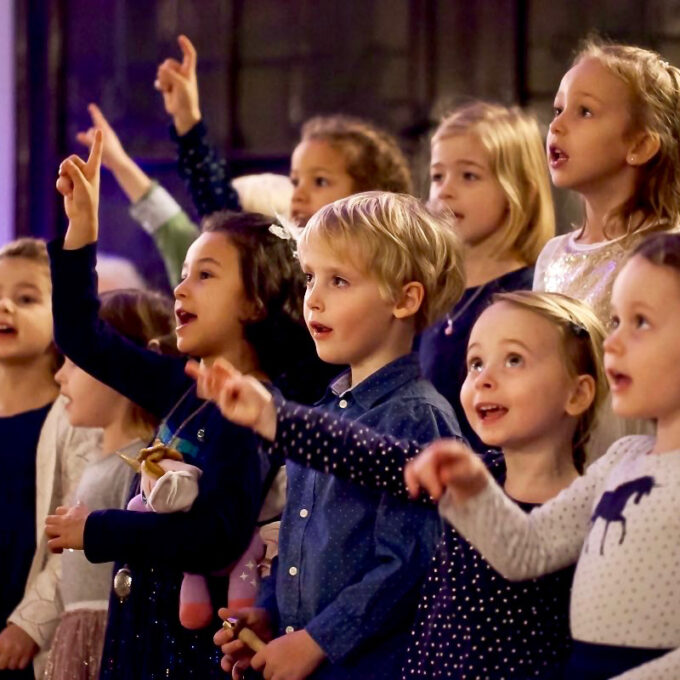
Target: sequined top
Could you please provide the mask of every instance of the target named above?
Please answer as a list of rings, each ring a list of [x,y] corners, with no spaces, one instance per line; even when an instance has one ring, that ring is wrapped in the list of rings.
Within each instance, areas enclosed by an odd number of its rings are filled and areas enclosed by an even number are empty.
[[[558,236],[550,240],[542,250],[536,262],[533,289],[537,291],[558,292],[588,303],[603,323],[609,324],[611,294],[614,281],[628,256],[646,236],[653,232],[651,227],[607,241],[589,244],[577,242],[578,231]]]

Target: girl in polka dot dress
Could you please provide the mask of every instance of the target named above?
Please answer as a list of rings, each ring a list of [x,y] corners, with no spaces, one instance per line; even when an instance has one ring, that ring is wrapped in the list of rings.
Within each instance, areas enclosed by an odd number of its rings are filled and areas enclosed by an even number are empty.
[[[503,449],[504,455],[490,453],[480,458],[507,493],[525,512],[547,500],[579,476],[583,463],[583,452],[599,406],[607,390],[601,363],[602,325],[586,306],[557,294],[539,294],[524,292],[502,294],[480,317],[472,330],[468,355],[468,376],[462,389],[462,402],[473,428],[491,445]],[[567,608],[573,571],[569,568],[525,583],[512,583],[493,570],[470,544],[448,525],[442,535],[423,589],[402,678],[550,678],[559,673],[570,648]],[[253,381],[220,364],[205,374],[205,388],[213,395],[225,416],[253,427],[290,459],[401,496],[407,496],[402,477],[405,461],[418,453],[418,445],[379,435],[365,427],[342,422],[323,412],[285,402],[276,403]],[[307,440],[321,443],[309,447]]]
[[[528,515],[517,511],[477,458],[459,442],[442,441],[430,447],[407,470],[407,482],[414,493],[422,486],[436,498],[441,497],[440,511],[505,577],[525,580],[577,563],[571,598],[571,629],[575,644],[565,677],[586,680],[672,680],[680,676],[680,598],[677,584],[680,561],[679,486],[680,482],[680,266],[680,235],[660,234],[639,245],[614,282],[612,297],[613,329],[604,344],[606,373],[610,384],[614,411],[625,418],[651,418],[657,420],[657,436],[626,436],[610,447],[609,451],[557,497]]]

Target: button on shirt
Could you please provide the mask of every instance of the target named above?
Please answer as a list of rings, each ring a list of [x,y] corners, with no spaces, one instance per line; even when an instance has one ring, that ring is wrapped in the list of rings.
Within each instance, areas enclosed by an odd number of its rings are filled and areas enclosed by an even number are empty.
[[[301,466],[288,461],[288,496],[281,527],[275,590],[276,612],[280,632],[305,628],[323,649],[332,664],[353,653],[359,653],[362,644],[375,647],[376,639],[387,640],[410,629],[417,601],[418,591],[441,530],[440,522],[433,509],[406,502]],[[425,444],[436,438],[460,433],[451,407],[429,382],[421,379],[417,355],[411,354],[394,361],[349,390],[349,373],[345,373],[334,381],[319,404],[341,417],[361,422],[376,430]],[[264,588],[259,601],[272,610],[271,580]],[[314,433],[300,444],[304,447],[315,447],[320,435]],[[399,669],[392,666],[375,677],[395,677]],[[338,452],[328,451],[329,458]]]

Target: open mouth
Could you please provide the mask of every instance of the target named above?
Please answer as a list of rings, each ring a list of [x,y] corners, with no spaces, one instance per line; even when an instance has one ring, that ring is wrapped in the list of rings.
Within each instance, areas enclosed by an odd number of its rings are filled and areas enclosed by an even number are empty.
[[[507,408],[497,404],[482,404],[475,407],[476,412],[479,418],[484,422],[493,422],[500,419],[508,412]]]
[[[612,392],[619,392],[627,388],[631,385],[632,381],[631,377],[627,375],[611,369],[607,369],[606,373]]]
[[[196,315],[188,312],[182,309],[176,309],[175,313],[178,324],[178,328],[185,326],[196,319]]]
[[[0,336],[16,336],[17,332],[16,328],[9,324],[4,323],[0,323]]]
[[[555,145],[550,145],[548,149],[548,157],[549,163],[551,168],[558,168],[563,166],[569,160],[569,156],[565,152]]]
[[[311,333],[314,338],[320,338],[327,337],[330,332],[332,332],[332,329],[317,322],[311,322],[308,326]]]

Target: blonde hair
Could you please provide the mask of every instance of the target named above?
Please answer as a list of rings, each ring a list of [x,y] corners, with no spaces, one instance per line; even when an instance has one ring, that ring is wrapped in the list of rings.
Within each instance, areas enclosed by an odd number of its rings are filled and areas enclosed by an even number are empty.
[[[414,281],[422,283],[425,293],[422,304],[415,316],[416,332],[424,329],[446,313],[460,298],[464,289],[463,253],[461,243],[443,218],[434,214],[417,199],[409,195],[375,191],[356,194],[336,201],[322,208],[310,220],[302,233],[299,245],[303,247],[306,242],[317,236],[331,243],[336,251],[344,251],[347,257],[356,259],[358,253],[366,271],[377,278],[381,293],[386,300],[397,301],[405,283]]]
[[[499,251],[503,253],[516,253],[528,264],[533,265],[547,241],[555,235],[555,218],[546,157],[542,137],[535,118],[516,107],[509,108],[479,100],[462,106],[443,118],[431,140],[432,145],[449,137],[462,134],[475,134],[488,154],[491,170],[501,185],[509,206],[507,224],[503,229],[503,237],[499,245]]]
[[[345,115],[333,115],[331,116],[317,116],[306,121],[301,130],[301,141],[314,140],[323,140],[342,154],[347,166],[347,173],[353,180],[355,192],[378,190],[399,193],[412,193],[412,180],[409,165],[395,138],[386,132],[363,120]]]
[[[529,291],[513,291],[494,295],[493,302],[504,302],[537,314],[553,324],[560,335],[567,370],[571,376],[589,375],[595,380],[595,394],[592,403],[579,417],[572,441],[574,463],[579,472],[583,472],[587,456],[586,446],[597,423],[598,412],[606,397],[609,389],[604,368],[603,345],[606,335],[605,327],[588,304],[559,293],[541,293]]]
[[[585,59],[594,58],[627,85],[632,99],[631,122],[636,129],[645,131],[659,140],[659,151],[641,168],[633,195],[615,210],[609,218],[623,218],[628,233],[632,233],[648,222],[662,224],[672,227],[678,222],[680,201],[680,109],[680,70],[666,61],[656,52],[638,47],[619,44],[611,44],[596,38],[590,38],[582,45],[573,62],[574,66]],[[630,217],[637,211],[642,212],[643,218],[638,224],[630,225]]]

